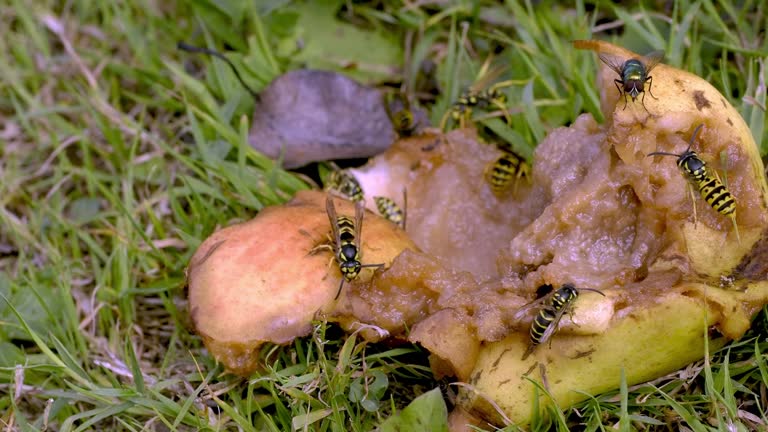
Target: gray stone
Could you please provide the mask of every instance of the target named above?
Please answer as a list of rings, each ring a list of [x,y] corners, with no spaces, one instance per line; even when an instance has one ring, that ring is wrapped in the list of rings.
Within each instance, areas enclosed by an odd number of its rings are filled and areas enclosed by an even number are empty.
[[[315,161],[371,157],[384,151],[395,141],[395,133],[384,107],[382,95],[378,90],[366,87],[343,75],[331,71],[309,70],[294,70],[279,77],[262,91],[254,113],[253,124],[249,136],[250,145],[275,160],[282,154],[284,168],[296,168]]]

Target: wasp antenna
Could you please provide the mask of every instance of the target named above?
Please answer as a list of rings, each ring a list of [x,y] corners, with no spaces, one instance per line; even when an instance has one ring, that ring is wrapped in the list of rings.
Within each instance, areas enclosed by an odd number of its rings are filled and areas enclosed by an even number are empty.
[[[678,154],[666,152],[654,152],[647,154],[647,158],[648,157],[656,155],[665,155],[669,156],[680,157],[681,155],[682,154]]]
[[[695,138],[703,127],[704,125],[705,124],[701,124],[695,128],[691,138],[690,141],[691,144],[695,139]]]
[[[687,149],[686,148],[686,153],[692,146],[693,142],[694,142],[696,137],[704,125],[705,124],[701,124],[695,128],[693,133],[689,141],[689,145]]]
[[[598,293],[603,296],[605,296],[605,294],[601,291],[596,289],[586,288],[581,288],[578,290],[589,291],[590,291]]]
[[[245,82],[234,64],[230,59],[223,54],[215,50],[202,47],[197,47],[186,43],[180,40],[177,44],[177,48],[180,50],[189,52],[206,54],[220,59],[226,62],[232,70],[240,83],[251,95],[257,102],[260,98],[259,94],[256,92]]]

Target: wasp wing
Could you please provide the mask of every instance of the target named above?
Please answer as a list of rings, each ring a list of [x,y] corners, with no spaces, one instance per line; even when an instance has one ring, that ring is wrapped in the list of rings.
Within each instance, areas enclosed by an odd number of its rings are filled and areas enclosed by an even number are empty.
[[[329,195],[327,195],[326,204],[326,208],[330,223],[335,244],[334,251],[338,251],[341,247],[341,243],[339,230],[338,225],[338,219],[332,197]]]
[[[560,321],[565,313],[569,308],[571,304],[566,304],[554,313],[556,314],[553,319],[549,324],[544,332],[540,338],[538,343],[542,345],[548,341],[549,339],[555,332],[558,329]]]
[[[653,68],[657,65],[664,59],[665,53],[663,50],[658,50],[650,53],[644,56],[640,59],[646,67],[646,76],[650,73]]]
[[[365,200],[360,200],[355,203],[355,245],[358,251],[358,253],[362,252],[361,245],[361,236],[363,221],[363,217],[365,209]]]
[[[531,310],[535,309],[539,309],[547,302],[551,299],[551,294],[535,300],[526,304],[522,306],[517,310],[513,316],[513,320],[517,321],[521,321]]]
[[[485,64],[481,69],[480,73],[475,81],[469,88],[469,92],[478,92],[484,89],[489,87],[492,82],[493,82],[503,74],[507,66],[502,65],[498,65],[491,68],[487,68]]]
[[[626,59],[612,54],[604,53],[599,53],[598,56],[603,63],[605,64],[620,76],[622,75],[623,64],[625,63]]]

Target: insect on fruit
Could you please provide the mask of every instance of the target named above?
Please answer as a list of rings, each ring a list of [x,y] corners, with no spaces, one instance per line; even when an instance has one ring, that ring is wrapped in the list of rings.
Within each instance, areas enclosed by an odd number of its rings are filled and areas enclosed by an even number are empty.
[[[522,307],[515,315],[517,320],[532,308],[540,307],[539,311],[532,323],[530,329],[530,341],[529,346],[523,355],[522,360],[525,360],[535,349],[538,345],[548,342],[557,329],[564,314],[569,313],[572,306],[579,295],[579,291],[593,291],[605,296],[601,291],[595,289],[583,288],[577,289],[571,284],[564,284],[562,287],[543,297]]]
[[[653,78],[650,74],[653,69],[664,57],[664,51],[654,51],[645,56],[624,60],[621,57],[605,53],[599,53],[598,55],[601,61],[619,75],[618,79],[613,80],[619,92],[619,97],[624,96],[625,102],[624,109],[626,109],[627,103],[627,95],[631,96],[633,103],[642,92],[641,104],[647,110],[644,104],[645,89],[644,91],[645,82],[648,82],[648,92],[654,99],[658,99],[652,93],[652,82]]]
[[[733,196],[719,178],[715,170],[710,171],[706,164],[691,148],[696,137],[703,126],[703,124],[696,127],[689,142],[688,148],[683,153],[679,154],[664,152],[651,152],[648,156],[660,155],[677,157],[677,165],[686,177],[698,187],[700,195],[711,207],[724,216],[731,218],[738,241],[740,242],[740,236],[736,219],[736,202]],[[689,184],[689,190],[693,201],[694,221],[697,221],[695,201],[693,191]]]
[[[399,136],[404,137],[410,136],[414,134],[417,128],[412,111],[406,108],[404,108],[392,114],[392,120],[395,130]]]
[[[502,154],[495,160],[487,165],[485,170],[484,177],[489,184],[493,192],[498,194],[504,191],[513,183],[517,186],[517,180],[523,177],[530,178],[530,167],[524,159],[511,151],[502,149]]]
[[[374,200],[379,213],[381,216],[397,225],[405,231],[407,216],[407,196],[405,188],[403,190],[403,207],[398,206],[393,200],[387,197],[379,196],[374,197]]]
[[[331,172],[326,185],[326,189],[336,193],[349,200],[355,202],[363,201],[364,197],[364,194],[361,186],[357,179],[352,174],[345,170],[336,169]]]
[[[326,208],[331,227],[332,243],[331,248],[340,270],[342,277],[338,290],[334,299],[338,299],[345,280],[351,282],[358,276],[362,268],[374,267],[379,268],[385,264],[361,264],[361,235],[365,202],[362,200],[355,202],[355,221],[346,216],[338,216],[331,196],[327,196],[326,203]],[[327,248],[329,245],[322,245],[317,248]]]
[[[408,137],[416,134],[418,129],[418,125],[410,108],[410,103],[407,94],[403,93],[399,93],[395,100],[393,96],[388,97],[384,104],[386,110],[395,131],[399,137]]]

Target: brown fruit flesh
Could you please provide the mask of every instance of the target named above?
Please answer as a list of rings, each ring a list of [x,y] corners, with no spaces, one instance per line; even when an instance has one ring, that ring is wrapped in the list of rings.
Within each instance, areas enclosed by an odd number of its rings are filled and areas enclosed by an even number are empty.
[[[189,272],[189,295],[191,315],[196,330],[202,337],[212,354],[232,372],[247,375],[258,367],[258,349],[264,342],[285,343],[310,333],[312,320],[328,312],[332,307],[340,280],[339,270],[329,250],[310,253],[316,246],[329,242],[330,224],[326,209],[324,192],[307,191],[298,193],[296,197],[284,206],[267,208],[251,221],[218,230],[202,244],[191,261]],[[362,243],[362,264],[388,263],[405,248],[416,248],[405,234],[386,221],[367,212],[363,220]],[[335,199],[337,214],[354,218],[354,206],[347,201]],[[373,268],[361,270],[359,281],[370,279]],[[342,296],[358,287],[357,283],[345,283]]]
[[[514,422],[526,423],[532,411],[533,385],[522,377],[537,362],[543,365],[550,391],[562,409],[582,398],[573,389],[593,394],[618,387],[618,373],[623,365],[629,384],[665,374],[703,356],[703,334],[713,327],[726,337],[711,341],[710,349],[745,333],[752,314],[768,300],[765,266],[768,191],[755,144],[743,120],[715,89],[700,78],[661,64],[652,71],[654,98],[645,97],[646,111],[638,101],[623,108],[613,83],[616,74],[605,66],[601,70],[602,107],[609,121],[602,126],[584,114],[570,127],[554,129],[535,151],[531,185],[521,181],[516,192],[496,197],[482,177],[485,165],[500,154],[491,146],[479,142],[472,131],[461,130],[445,135],[430,133],[396,142],[390,150],[355,172],[372,207],[372,196],[387,195],[399,202],[404,185],[408,188],[408,234],[423,252],[419,252],[395,226],[369,213],[365,217],[363,263],[393,262],[390,268],[346,287],[338,301],[332,301],[340,278],[336,267],[326,268],[330,254],[306,255],[330,228],[320,198],[297,197],[312,203],[265,211],[252,222],[214,234],[197,252],[190,269],[190,301],[196,326],[213,354],[234,372],[248,373],[256,366],[256,347],[265,341],[281,343],[308,332],[317,311],[351,330],[363,323],[386,330],[391,336],[407,337],[429,348],[439,373],[454,373],[477,390],[462,392],[462,407],[494,423],[504,423],[502,416],[475,391],[491,397]],[[736,198],[741,243],[737,242],[731,221],[710,208],[697,193],[691,201],[687,181],[671,157],[645,157],[652,151],[683,152],[695,126],[705,124],[693,147],[721,176],[727,167],[728,186]],[[550,344],[540,345],[526,361],[520,361],[536,309],[519,318],[515,313],[535,297],[536,287],[547,282],[557,287],[566,282],[603,291],[607,298],[583,293]],[[616,47],[596,43],[590,46],[632,55]],[[382,335],[370,328],[362,333],[374,340]],[[206,253],[222,238],[229,239],[210,254]],[[693,224],[692,204],[697,205],[698,223]],[[727,166],[720,165],[720,151],[727,155]],[[354,214],[350,204],[339,214]],[[529,377],[541,381],[538,369]]]

